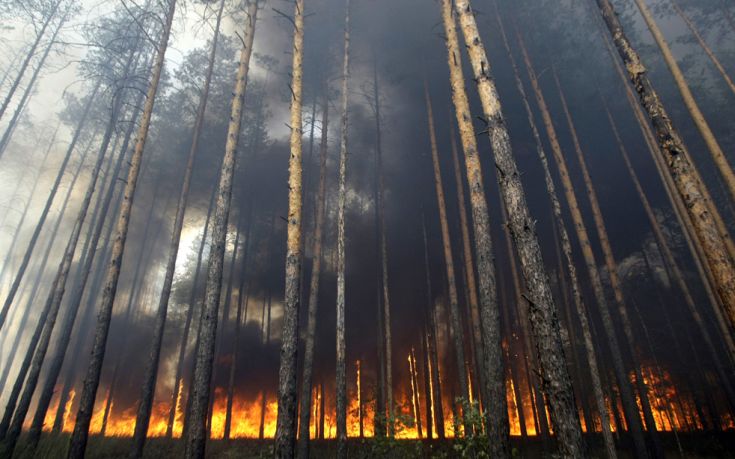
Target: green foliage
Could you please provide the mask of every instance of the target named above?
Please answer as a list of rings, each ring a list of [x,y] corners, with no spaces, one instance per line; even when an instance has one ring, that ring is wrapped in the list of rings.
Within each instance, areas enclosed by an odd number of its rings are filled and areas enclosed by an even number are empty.
[[[488,439],[483,430],[483,415],[479,407],[479,402],[469,402],[463,398],[458,398],[455,402],[462,406],[462,413],[455,417],[453,427],[456,439],[453,446],[454,457],[469,458],[489,458],[489,450]]]

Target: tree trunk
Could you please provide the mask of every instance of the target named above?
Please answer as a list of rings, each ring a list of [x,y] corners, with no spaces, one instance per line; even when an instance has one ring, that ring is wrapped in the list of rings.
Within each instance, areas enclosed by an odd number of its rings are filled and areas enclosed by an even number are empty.
[[[42,173],[46,167],[49,154],[55,144],[59,128],[61,124],[60,121],[55,129],[48,147],[45,152],[34,181],[31,191],[26,200],[25,206],[15,230],[7,252],[3,260],[2,268],[0,270],[0,283],[4,279],[6,270],[9,266],[11,261],[11,257],[15,249],[19,237],[33,200],[39,185]],[[0,226],[5,226],[5,219]],[[19,183],[23,182],[22,178]]]
[[[135,192],[159,81],[162,71],[175,8],[176,0],[169,0],[164,28],[158,46],[156,60],[137,137],[136,147],[131,158],[130,168],[125,188],[123,201],[116,226],[116,235],[112,250],[112,256],[108,267],[103,294],[100,305],[92,352],[80,400],[79,408],[68,454],[68,459],[81,459],[85,453],[91,419],[102,368],[114,301],[116,293],[122,259],[124,253],[130,218]]]
[[[480,301],[480,321],[482,329],[483,348],[482,353],[484,357],[483,368],[484,376],[480,379],[484,382],[486,431],[489,438],[491,457],[505,457],[510,454],[509,439],[509,428],[505,392],[505,384],[501,338],[501,329],[496,287],[489,216],[478,149],[461,66],[461,56],[455,21],[450,0],[442,0],[442,14],[447,46],[451,91],[465,159],[465,171],[470,192],[475,248],[475,259],[478,270]]]
[[[623,60],[631,80],[640,99],[641,104],[646,111],[653,125],[661,151],[669,171],[690,215],[708,263],[714,275],[716,288],[723,302],[723,313],[729,318],[730,334],[735,323],[735,267],[728,251],[726,240],[718,230],[715,214],[718,212],[708,204],[704,194],[705,185],[696,178],[688,153],[678,133],[674,128],[666,111],[649,79],[637,53],[632,47],[609,0],[597,0],[598,5],[620,55]]]
[[[179,250],[179,246],[189,194],[194,161],[198,149],[199,137],[202,129],[214,67],[214,61],[216,53],[221,21],[224,8],[224,0],[220,0],[204,85],[197,112],[193,135],[178,201],[169,249],[169,253],[163,285],[155,318],[149,356],[146,365],[133,438],[133,444],[130,455],[131,459],[141,458],[146,439],[155,389],[162,342],[167,315],[168,307]]]
[[[302,93],[304,38],[304,0],[296,0],[294,15],[294,39],[291,89],[292,93],[290,126],[291,130],[290,143],[288,212],[287,223],[287,243],[283,324],[278,387],[278,411],[275,444],[275,458],[294,458],[297,430],[297,410],[298,406],[297,373],[298,331],[298,315],[300,304],[300,289],[302,222],[302,138],[303,134],[302,117]]]
[[[58,25],[54,31],[51,38],[44,51],[38,63],[15,111],[0,141],[0,159],[3,156],[17,125],[20,116],[26,107],[28,100],[35,89],[35,85],[38,78],[58,35],[66,20],[71,8],[68,6]]]
[[[350,0],[345,0],[344,42],[341,93],[341,125],[338,179],[337,254],[337,288],[336,311],[336,376],[335,383],[337,438],[337,459],[347,458],[346,444],[347,434],[346,428],[347,406],[347,395],[345,341],[345,247],[346,244],[345,227],[346,197],[346,173],[348,157],[348,116],[350,65]]]
[[[565,158],[560,146],[550,113],[539,85],[529,57],[519,33],[518,40],[532,87],[542,115],[543,120],[562,183],[564,192],[588,272],[594,294],[602,320],[604,329],[612,357],[612,361],[623,405],[626,424],[633,439],[634,446],[637,457],[642,458],[648,457],[643,434],[643,428],[633,393],[623,361],[621,351],[607,301],[591,243],[570,178]]]
[[[309,428],[312,402],[313,370],[313,365],[317,320],[317,315],[322,258],[322,251],[323,229],[325,217],[326,184],[328,144],[328,117],[329,107],[327,90],[325,87],[322,111],[322,121],[320,155],[320,170],[318,190],[316,198],[316,209],[312,268],[310,282],[307,317],[307,325],[305,341],[301,397],[300,428],[297,456],[302,459],[308,459],[309,455],[310,432]]]
[[[66,288],[68,277],[87,214],[96,189],[100,171],[106,157],[110,141],[112,137],[121,105],[117,103],[112,109],[112,113],[103,139],[87,190],[82,202],[54,282],[55,287],[49,294],[47,301],[50,306],[48,312],[42,320],[45,324],[32,360],[30,370],[26,379],[24,390],[4,442],[4,452],[11,457],[15,447],[39,379],[43,363],[46,356]]]
[[[258,1],[252,0],[247,7],[248,23],[246,27],[235,86],[227,137],[227,141],[217,193],[214,217],[212,224],[212,240],[209,258],[205,297],[203,305],[193,379],[190,394],[190,409],[185,438],[185,458],[196,459],[204,457],[206,441],[207,419],[218,314],[220,300],[225,246],[228,220],[232,195],[232,184],[237,156],[237,147],[240,131],[241,117],[249,70],[249,65],[256,26]]]
[[[195,305],[197,299],[196,291],[201,271],[201,267],[203,259],[203,253],[207,243],[214,200],[216,196],[216,186],[212,191],[207,210],[207,214],[201,241],[198,252],[194,277],[188,303],[187,315],[184,327],[184,331],[179,348],[174,384],[167,426],[166,437],[171,438],[172,437],[176,413],[176,403],[183,379],[184,360],[185,360]]]
[[[723,388],[731,406],[735,408],[735,397],[720,356],[712,340],[706,324],[701,315],[668,243],[661,229],[658,221],[633,167],[615,122],[607,106],[603,101],[606,113],[620,152],[648,219],[655,239],[663,257],[666,266],[671,273],[678,288],[682,294],[688,310],[697,326],[714,363]]]
[[[432,441],[434,434],[433,400],[433,384],[431,372],[431,367],[429,354],[427,348],[427,338],[426,325],[425,323],[420,335],[421,337],[421,351],[423,368],[425,401],[426,425],[427,438]]]
[[[0,311],[0,331],[5,324],[9,310],[13,302],[21,282],[24,276],[34,249],[44,225],[61,182],[64,176],[68,163],[75,148],[82,130],[85,126],[89,114],[92,106],[96,100],[96,96],[103,80],[99,79],[96,84],[90,95],[81,118],[74,133],[72,140],[67,150],[54,183],[52,187],[38,222],[31,236],[29,244],[25,252],[8,294]]]
[[[429,258],[428,242],[425,218],[422,211],[422,230],[424,254],[424,263],[427,291],[425,317],[426,331],[426,343],[430,370],[429,380],[431,383],[431,397],[427,396],[427,400],[430,398],[432,402],[431,409],[436,426],[437,438],[441,440],[445,439],[445,431],[442,400],[441,384],[437,352],[435,316],[435,307],[433,303],[433,296]]]
[[[556,310],[548,277],[545,271],[540,246],[525,198],[523,187],[511,148],[510,141],[486,53],[480,37],[469,0],[459,0],[455,6],[463,32],[483,108],[494,153],[499,185],[510,220],[509,229],[514,240],[528,292],[529,318],[536,345],[543,389],[549,404],[551,419],[562,454],[580,458],[584,453],[584,446],[570,377],[565,362]],[[505,415],[507,427],[507,410]]]
[[[450,134],[451,148],[457,193],[457,203],[459,211],[463,250],[463,255],[465,270],[464,272],[467,284],[468,299],[474,344],[478,386],[478,392],[485,401],[484,386],[481,366],[484,359],[482,348],[482,340],[480,327],[479,308],[476,278],[471,246],[471,238],[469,230],[464,189],[464,184],[461,173],[461,166],[457,150],[455,129],[454,124],[450,122]]]
[[[464,342],[463,333],[458,303],[454,263],[446,211],[446,205],[439,161],[439,157],[434,124],[433,109],[429,95],[428,84],[424,80],[424,95],[427,111],[428,127],[431,149],[434,182],[442,236],[444,258],[449,295],[450,331],[453,342],[457,367],[457,378],[459,385],[459,396],[462,400],[462,407],[463,419],[469,400],[469,394],[465,366]],[[465,435],[469,435],[471,427],[468,421],[464,418]]]
[[[29,65],[42,38],[45,32],[56,13],[59,7],[62,3],[62,0],[57,0],[53,5],[51,10],[45,19],[29,51],[21,64],[18,75],[13,82],[0,108],[0,119],[1,119],[8,107],[16,90],[17,90],[24,76],[26,70]]]

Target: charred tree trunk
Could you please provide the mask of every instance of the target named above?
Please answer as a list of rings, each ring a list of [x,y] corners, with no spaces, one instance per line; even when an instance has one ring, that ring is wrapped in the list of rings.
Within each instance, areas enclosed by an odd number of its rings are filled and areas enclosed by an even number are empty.
[[[718,214],[708,203],[704,193],[705,186],[695,175],[688,153],[678,133],[673,126],[668,115],[655,90],[648,79],[647,72],[637,53],[632,47],[609,0],[596,0],[601,12],[639,98],[653,125],[661,152],[679,194],[686,205],[686,209],[691,217],[697,237],[701,244],[708,264],[714,275],[716,288],[723,302],[723,313],[729,318],[730,334],[735,320],[735,267],[728,251],[726,240],[718,230],[715,214]]]
[[[222,275],[227,232],[227,224],[232,196],[232,185],[237,156],[237,146],[240,132],[241,118],[257,17],[258,0],[252,0],[247,8],[248,21],[241,51],[228,129],[226,148],[221,170],[212,225],[212,239],[208,267],[205,297],[203,305],[193,379],[190,394],[190,407],[185,439],[185,458],[190,459],[198,459],[204,457],[206,442],[207,420],[215,345],[218,314],[221,293]]]
[[[309,455],[310,429],[309,431],[312,401],[313,372],[314,354],[317,320],[317,315],[322,257],[322,245],[325,214],[326,186],[328,141],[328,116],[329,108],[327,90],[325,90],[322,112],[322,121],[320,155],[320,169],[318,190],[316,198],[316,213],[315,220],[313,257],[309,292],[307,318],[307,327],[304,348],[304,355],[301,396],[300,429],[297,456],[302,459],[308,459]]]
[[[118,218],[115,241],[112,250],[112,256],[107,271],[103,296],[101,300],[92,353],[86,375],[70,447],[67,455],[68,459],[81,459],[85,453],[91,418],[103,363],[113,306],[117,288],[121,264],[125,248],[131,212],[137,183],[154,104],[162,71],[175,8],[176,0],[168,0],[168,9],[162,34],[159,41],[156,59],[137,138],[136,146],[132,156],[130,168],[125,188],[123,201]]]

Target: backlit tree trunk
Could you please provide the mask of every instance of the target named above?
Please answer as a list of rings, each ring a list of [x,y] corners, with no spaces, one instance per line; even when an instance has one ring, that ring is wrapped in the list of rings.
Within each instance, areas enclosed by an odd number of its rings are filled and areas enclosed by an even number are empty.
[[[233,179],[237,158],[237,149],[240,133],[241,119],[256,25],[258,4],[257,0],[252,0],[248,5],[247,20],[233,96],[224,157],[217,191],[211,231],[211,240],[206,287],[198,339],[198,343],[191,389],[185,441],[185,458],[190,459],[199,459],[204,457],[207,433],[207,418],[210,394],[210,382],[212,377],[217,325],[227,234],[227,227],[231,201]]]
[[[100,305],[93,347],[84,383],[70,447],[67,455],[68,459],[81,459],[85,453],[91,419],[104,358],[112,313],[129,226],[129,222],[144,150],[163,66],[175,9],[176,0],[168,0],[168,10],[166,14],[164,28],[158,44],[157,55],[137,137],[136,147],[131,158],[129,172],[125,188],[123,201],[116,226],[116,235],[112,250],[112,256],[108,267],[103,294]]]

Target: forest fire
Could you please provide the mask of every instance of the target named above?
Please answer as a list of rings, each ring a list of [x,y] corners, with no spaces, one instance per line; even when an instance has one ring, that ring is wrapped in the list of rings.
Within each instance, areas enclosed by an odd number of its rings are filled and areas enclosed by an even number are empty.
[[[342,0],[281,0],[294,8],[274,10],[266,0],[99,0],[0,0],[0,412],[0,458],[41,456],[45,449],[68,459],[116,456],[111,449],[128,447],[126,458],[139,459],[153,454],[201,459],[238,448],[277,457],[352,457],[356,447],[370,457],[511,457],[653,457],[709,455],[735,449],[735,199],[734,138],[727,129],[735,117],[732,40],[735,29],[735,1],[633,0],[618,11],[617,2],[492,1],[479,12],[480,0],[396,0],[385,2]]]

